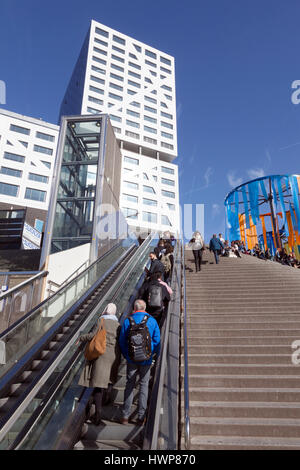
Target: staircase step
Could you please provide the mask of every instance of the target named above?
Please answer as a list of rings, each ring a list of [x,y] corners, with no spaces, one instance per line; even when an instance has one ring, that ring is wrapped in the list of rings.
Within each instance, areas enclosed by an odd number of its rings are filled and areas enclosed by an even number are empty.
[[[277,404],[265,402],[209,402],[196,402],[192,401],[190,404],[190,417],[240,417],[275,418],[283,418],[287,419],[290,418],[294,419],[295,418],[300,419],[300,403],[279,403]]]
[[[200,435],[207,435],[214,434],[226,436],[248,436],[281,437],[296,437],[300,438],[300,420],[298,419],[253,418],[212,418],[192,417],[190,420],[190,424],[192,433]]]
[[[191,449],[194,450],[300,450],[299,438],[258,437],[236,436],[206,436],[204,435],[200,437],[194,435],[191,440]],[[181,448],[184,449],[184,442]]]

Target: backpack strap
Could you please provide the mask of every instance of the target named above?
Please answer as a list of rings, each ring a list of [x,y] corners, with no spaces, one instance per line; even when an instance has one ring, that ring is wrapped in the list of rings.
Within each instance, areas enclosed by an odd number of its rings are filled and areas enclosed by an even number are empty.
[[[131,326],[134,326],[136,323],[134,319],[131,317],[133,316],[129,316],[127,317],[129,321]]]

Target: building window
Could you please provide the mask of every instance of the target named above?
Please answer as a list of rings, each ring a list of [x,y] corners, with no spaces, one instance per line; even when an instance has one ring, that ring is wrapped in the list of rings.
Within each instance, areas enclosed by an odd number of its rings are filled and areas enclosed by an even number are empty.
[[[90,85],[89,88],[89,90],[99,94],[104,95],[104,90],[98,88]]]
[[[93,48],[94,52],[107,56],[107,52],[103,50],[96,47]]]
[[[119,81],[122,81],[123,83],[124,79],[122,76],[117,75],[113,73],[110,73],[110,77]]]
[[[142,51],[141,47],[135,44],[133,44],[135,48],[138,52],[141,52]]]
[[[24,163],[25,159],[25,157],[23,156],[8,152],[4,152],[4,158],[8,160],[16,161],[17,162]]]
[[[126,111],[128,115],[138,118],[140,117],[140,113],[127,109],[127,111]]]
[[[34,145],[34,151],[45,154],[50,155],[54,154],[53,153],[53,149],[47,148],[42,146],[36,145]]]
[[[18,196],[19,186],[14,185],[1,182],[0,183],[0,194],[16,197]]]
[[[33,173],[29,173],[28,178],[30,180],[47,184],[48,182],[48,177],[46,176]]]
[[[6,167],[1,167],[1,171],[0,169],[1,174],[2,174],[19,178],[23,177],[22,176],[22,172],[21,170],[13,169]]]
[[[123,87],[118,85],[111,82],[109,84],[110,87],[115,89],[119,91],[123,91]]]
[[[134,58],[132,59],[138,60],[135,54],[129,53],[129,57]]]
[[[101,84],[105,84],[105,80],[102,79],[92,75],[90,77],[91,80]]]
[[[151,144],[156,145],[157,145],[157,140],[155,139],[150,138],[146,136],[144,136],[144,141]]]
[[[126,218],[129,218],[135,220],[138,218],[138,211],[135,209],[134,209],[123,207],[122,210],[123,213]]]
[[[144,130],[151,133],[156,134],[157,134],[157,130],[154,128],[148,126],[144,126]]]
[[[175,186],[175,182],[172,180],[165,178],[161,178],[161,182],[164,184],[166,184],[170,186]]]
[[[166,90],[170,92],[172,92],[172,88],[166,85],[162,85],[161,88]]]
[[[130,105],[135,107],[140,108],[141,106],[142,105],[138,102],[134,101],[130,103]]]
[[[97,109],[91,107],[87,107],[87,112],[93,114],[99,114],[101,111]]]
[[[173,125],[172,124],[161,121],[161,126],[165,127],[169,129],[173,129]]]
[[[106,71],[105,73],[105,70],[100,68],[93,65],[91,67],[92,70],[105,75]]]
[[[153,223],[157,223],[157,214],[150,212],[144,212],[144,210],[142,214],[143,216],[143,221]]]
[[[169,219],[166,215],[162,215],[161,218],[161,223],[164,225],[172,226],[172,225]]]
[[[171,70],[167,69],[166,68],[161,66],[160,69],[162,71],[166,73],[171,74]]]
[[[175,209],[175,205],[173,204],[167,203],[168,209],[174,211]]]
[[[156,99],[151,97],[146,96],[144,97],[145,101],[148,101],[152,103],[157,104],[157,100]]]
[[[174,174],[174,169],[172,168],[170,168],[162,166],[161,169],[162,172],[170,174]]]
[[[172,101],[172,96],[165,94],[164,95],[168,100]]]
[[[127,125],[137,128],[140,128],[140,124],[133,121],[127,119],[126,122]]]
[[[110,119],[118,122],[122,122],[122,121],[121,117],[113,115],[110,114]]]
[[[137,139],[141,138],[140,137],[139,134],[134,133],[126,130],[125,133],[126,136],[131,137]]]
[[[161,116],[164,117],[171,119],[173,119],[173,116],[171,114],[161,111]]]
[[[161,194],[166,197],[173,198],[175,198],[175,193],[173,192],[168,191],[164,190],[161,190]]]
[[[127,91],[128,95],[135,95],[137,92],[133,90],[128,89]]]
[[[166,138],[173,139],[173,135],[162,131],[161,134],[161,136]]]
[[[135,190],[138,190],[138,184],[136,183],[131,182],[127,181],[124,181],[124,186],[127,188]]]
[[[113,130],[114,130],[116,134],[121,134],[121,129],[117,127],[114,127],[113,125]]]
[[[122,97],[113,93],[109,92],[109,97],[119,101],[122,101],[123,100]]]
[[[25,128],[12,124],[10,126],[10,130],[16,132],[23,134],[30,135],[30,129]]]
[[[101,40],[97,38],[94,39],[95,43],[96,43],[106,47],[108,47],[108,43],[105,41]]]
[[[54,136],[47,134],[37,131],[36,133],[36,137],[47,141],[54,142],[55,138]]]
[[[40,161],[49,169],[51,169],[51,163],[46,161]]]
[[[128,75],[132,76],[136,78],[141,79],[141,75],[137,73],[133,72],[129,70],[128,73]]]
[[[111,58],[118,61],[122,63],[125,63],[125,60],[124,59],[113,54],[112,53]]]
[[[139,70],[141,70],[141,66],[140,66],[137,64],[130,62],[129,61],[129,66],[130,66]]]
[[[171,60],[168,59],[162,56],[161,55],[160,60],[161,62],[167,65],[170,65],[171,67]]]
[[[103,101],[97,98],[90,96],[88,96],[88,100],[94,103],[101,105],[103,105]]]
[[[122,197],[126,200],[133,203],[138,203],[138,197],[136,196],[123,193]]]
[[[106,61],[103,59],[99,58],[95,56],[92,56],[92,60],[102,64],[105,65],[106,65]]]
[[[174,146],[170,144],[163,142],[161,142],[161,146],[168,149],[173,150],[174,148]]]
[[[125,156],[124,157],[124,162],[136,165],[139,165],[139,160],[131,157]]]
[[[140,88],[141,86],[140,84],[135,82],[131,80],[128,80],[128,85],[134,86],[135,87]]]
[[[46,192],[44,191],[39,190],[31,188],[26,188],[25,195],[25,199],[36,200],[34,201],[44,202],[46,198]]]
[[[115,35],[113,35],[113,41],[114,41],[120,44],[125,45],[126,43],[125,39],[119,37]]]
[[[147,198],[143,198],[143,204],[145,205],[154,206],[152,207],[157,207],[157,201],[155,200],[149,199]]]
[[[146,192],[153,194],[157,194],[156,193],[153,187],[147,186],[148,185],[143,185],[143,191]]]
[[[117,52],[122,53],[120,54],[125,54],[125,50],[122,49],[113,45],[112,48],[114,50]]]
[[[115,64],[112,63],[111,65],[111,69],[112,68],[119,71],[124,72],[124,68]]]
[[[149,117],[151,116],[144,115],[144,120],[145,120],[152,123],[157,124],[157,119],[155,118]]]
[[[157,74],[155,71],[154,71],[150,70],[151,75],[155,76],[156,78]]]
[[[103,45],[107,47],[108,45],[108,43],[104,41],[97,38],[95,38],[95,42],[99,44]]]
[[[95,31],[96,33],[101,35],[107,38],[108,38],[109,34],[108,31],[106,31],[100,28],[96,27]]]
[[[157,114],[157,110],[151,107],[145,105],[144,107],[145,111],[147,111]]]
[[[145,60],[145,64],[147,64],[148,65],[156,68],[158,66],[156,64],[148,60]]]
[[[151,51],[147,50],[145,50],[145,55],[147,55],[149,57],[156,59],[157,57],[155,53]]]

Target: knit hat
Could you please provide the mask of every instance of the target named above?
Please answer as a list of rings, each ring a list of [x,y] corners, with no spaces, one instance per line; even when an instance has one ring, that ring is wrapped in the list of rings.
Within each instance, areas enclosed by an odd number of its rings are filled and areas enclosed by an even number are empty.
[[[117,310],[117,308],[115,304],[113,303],[109,303],[106,307],[102,315],[115,315]]]

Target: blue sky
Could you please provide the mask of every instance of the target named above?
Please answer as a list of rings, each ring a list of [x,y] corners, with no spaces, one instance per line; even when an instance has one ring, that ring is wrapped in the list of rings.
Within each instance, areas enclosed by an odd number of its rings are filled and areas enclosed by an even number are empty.
[[[59,106],[91,19],[98,21],[174,56],[176,63],[178,138],[179,158],[175,161],[180,167],[180,204],[205,204],[205,239],[215,232],[224,231],[224,213],[223,204],[226,194],[236,185],[263,174],[299,173],[300,131],[300,106],[291,102],[291,83],[300,78],[300,30],[299,26],[300,2],[295,0],[254,0],[250,1],[232,0],[188,0],[184,2],[165,0],[139,0],[104,2],[97,0],[54,0],[50,2],[33,0],[1,0],[0,15],[0,80],[5,81],[7,92],[5,109],[57,123]]]

